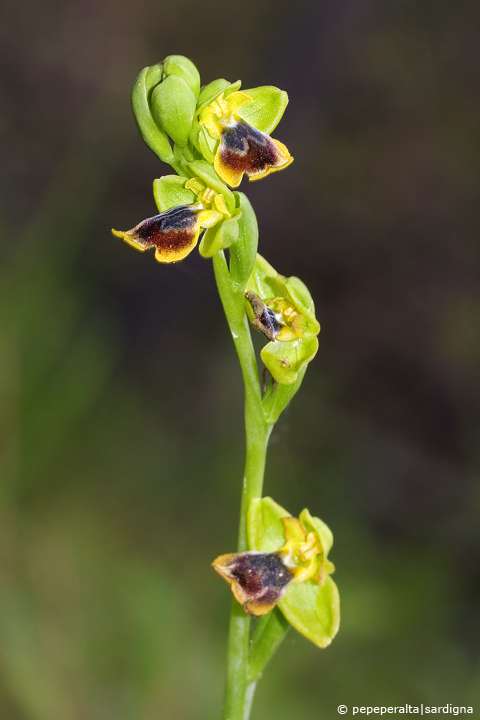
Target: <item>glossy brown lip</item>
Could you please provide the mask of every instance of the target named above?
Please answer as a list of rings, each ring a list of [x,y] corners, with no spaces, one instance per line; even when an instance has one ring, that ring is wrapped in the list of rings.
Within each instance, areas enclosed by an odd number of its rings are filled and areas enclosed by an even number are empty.
[[[221,163],[237,173],[245,173],[250,176],[262,173],[268,168],[274,168],[282,164],[283,160],[273,140],[267,135],[249,125],[246,121],[240,120],[234,125],[225,128],[222,133],[220,152]]]
[[[284,595],[287,588],[294,577],[294,573],[283,563],[280,553],[261,553],[252,551],[243,553],[222,555],[214,561],[213,568],[226,580],[231,584],[233,593],[238,602],[244,606],[244,610],[254,615],[262,615],[270,611]]]
[[[252,180],[260,179],[272,172],[287,167],[293,160],[286,147],[266,134],[256,129],[243,120],[238,120],[223,129],[215,163],[215,167],[220,176],[232,187],[237,187],[240,183],[244,173]]]
[[[194,206],[185,205],[176,207],[161,214],[146,219],[127,232],[112,230],[113,235],[121,238],[138,250],[143,251],[155,248],[155,258],[162,263],[172,263],[182,259],[190,253],[197,243],[200,231],[200,216],[199,209]]]
[[[192,243],[196,233],[198,222],[196,213],[188,206],[180,206],[159,215],[146,219],[133,229],[134,239],[145,249],[156,248],[159,252],[166,251],[172,253],[181,252]]]

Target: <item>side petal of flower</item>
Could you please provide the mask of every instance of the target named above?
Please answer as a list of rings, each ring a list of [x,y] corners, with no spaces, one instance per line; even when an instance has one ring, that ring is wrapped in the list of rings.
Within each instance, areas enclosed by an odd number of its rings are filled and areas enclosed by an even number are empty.
[[[240,108],[238,115],[249,124],[262,131],[271,134],[280,121],[287,106],[288,102],[288,96],[286,92],[272,86],[264,86],[245,90],[244,93],[251,98],[251,102]]]

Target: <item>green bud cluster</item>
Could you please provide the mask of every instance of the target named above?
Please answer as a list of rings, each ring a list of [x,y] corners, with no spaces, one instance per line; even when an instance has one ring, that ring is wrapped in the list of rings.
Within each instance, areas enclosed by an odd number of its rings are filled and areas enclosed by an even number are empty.
[[[181,56],[168,56],[163,64],[162,81],[152,89],[150,104],[153,117],[158,127],[171,137],[175,143],[182,147],[187,144],[193,121],[198,96],[200,89],[200,76],[195,66],[188,59]]]

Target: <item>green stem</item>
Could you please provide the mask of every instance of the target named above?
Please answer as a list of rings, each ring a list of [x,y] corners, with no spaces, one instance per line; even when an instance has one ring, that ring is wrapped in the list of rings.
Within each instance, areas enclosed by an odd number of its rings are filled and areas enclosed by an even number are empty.
[[[261,497],[268,440],[272,426],[266,421],[262,407],[262,396],[254,350],[251,339],[248,321],[245,311],[243,289],[231,280],[225,257],[222,251],[213,256],[214,269],[220,296],[239,359],[245,386],[246,457],[239,525],[238,552],[248,551],[247,530],[247,512],[252,499]],[[222,720],[248,720],[255,687],[255,683],[248,683],[248,655],[250,639],[250,617],[237,602],[233,599],[230,621],[228,649],[226,693]]]

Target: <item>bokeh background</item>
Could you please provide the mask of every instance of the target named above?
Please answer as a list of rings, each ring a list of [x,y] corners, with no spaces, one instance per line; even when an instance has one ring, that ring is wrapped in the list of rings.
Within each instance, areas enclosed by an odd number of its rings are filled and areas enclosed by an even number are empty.
[[[7,3],[1,22],[2,102],[0,344],[1,446],[0,527],[0,718],[8,720],[209,720],[220,716],[230,590],[208,566],[215,556],[234,549],[243,460],[242,393],[236,360],[213,281],[211,263],[193,253],[181,264],[164,267],[111,237],[110,227],[126,229],[155,212],[151,181],[168,171],[140,140],[130,108],[130,90],[139,70],[177,52],[195,60],[204,83],[221,76],[249,87],[272,83],[288,91],[291,103],[275,134],[296,157],[289,170],[245,187],[258,214],[262,252],[281,274],[301,276],[313,293],[322,327],[320,350],[299,393],[272,436],[265,491],[295,514],[306,505],[332,527],[343,618],[340,633],[330,648],[320,652],[292,630],[260,683],[252,720],[336,718],[338,705],[388,704],[472,705],[480,718],[479,362],[480,358],[479,230],[480,99],[478,91],[480,6],[476,0],[368,0],[196,2],[189,0],[50,0],[40,3]]]

